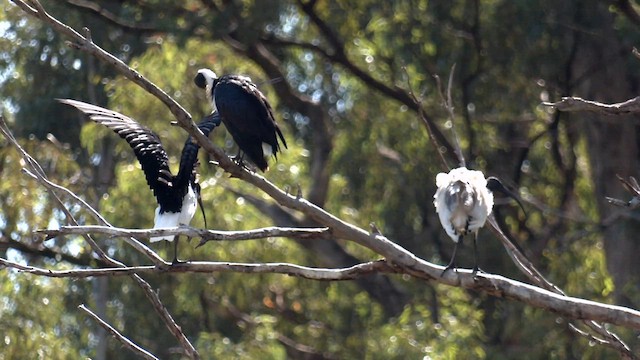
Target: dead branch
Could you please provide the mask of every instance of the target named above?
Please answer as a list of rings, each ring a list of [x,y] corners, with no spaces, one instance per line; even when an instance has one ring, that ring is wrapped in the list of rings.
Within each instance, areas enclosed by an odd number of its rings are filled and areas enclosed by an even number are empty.
[[[200,238],[202,239],[196,247],[200,247],[210,241],[232,241],[249,240],[273,237],[287,237],[297,239],[325,239],[329,238],[329,228],[299,228],[269,227],[244,231],[227,231],[200,229],[187,226],[172,228],[142,229],[127,229],[108,226],[90,226],[63,226],[58,229],[43,229],[34,231],[35,233],[44,234],[47,240],[62,235],[95,233],[108,235],[112,237],[132,237],[144,239],[159,236],[185,236],[189,238]]]
[[[144,349],[140,347],[127,338],[121,334],[114,328],[89,309],[83,304],[82,304],[77,307],[85,312],[92,318],[103,328],[114,336],[123,346],[127,348],[142,358],[154,360],[158,360],[158,358]]]
[[[564,97],[559,102],[543,102],[542,106],[552,107],[560,111],[568,112],[587,111],[610,115],[619,115],[640,112],[640,96],[620,103],[608,104],[583,99],[579,97]]]
[[[487,293],[494,296],[518,300],[533,306],[548,310],[568,318],[600,321],[633,329],[640,330],[640,311],[619,306],[604,304],[593,301],[562,295],[500,276],[482,273],[475,276],[468,270],[459,269],[456,276],[460,280],[459,285],[468,289]],[[0,264],[36,275],[52,277],[71,277],[112,276],[154,272],[192,272],[203,273],[226,272],[255,273],[277,273],[298,276],[304,278],[316,280],[350,280],[362,275],[376,272],[393,273],[401,273],[406,271],[383,260],[361,264],[345,269],[326,269],[310,268],[292,264],[282,263],[260,264],[212,262],[192,262],[177,264],[164,268],[153,266],[145,266],[122,268],[90,269],[81,269],[56,271],[18,264],[1,258]],[[423,278],[427,278],[423,272],[409,271],[412,275]],[[444,267],[432,265],[441,272]]]
[[[332,269],[326,268],[314,268],[286,263],[247,263],[191,261],[162,267],[153,265],[111,268],[60,270],[50,270],[26,265],[0,258],[0,266],[11,268],[34,275],[58,278],[80,278],[112,276],[122,276],[134,274],[162,273],[207,273],[230,272],[253,274],[281,274],[313,280],[326,281],[337,281],[352,280],[375,273],[394,273],[398,271],[385,261],[381,260],[358,264],[347,268]]]

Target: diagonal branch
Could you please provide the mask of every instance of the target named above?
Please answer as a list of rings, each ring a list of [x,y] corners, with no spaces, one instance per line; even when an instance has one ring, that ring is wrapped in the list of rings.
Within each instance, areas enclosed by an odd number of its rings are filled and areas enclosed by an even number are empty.
[[[538,269],[534,265],[520,250],[514,242],[506,236],[500,228],[493,215],[490,216],[489,221],[490,227],[502,243],[513,262],[526,277],[534,284],[554,293],[561,295],[566,296],[565,292],[557,286],[546,279]],[[620,353],[624,358],[633,359],[637,358],[633,353],[627,344],[622,341],[616,334],[611,332],[604,326],[592,320],[583,320],[582,323],[587,327],[602,337],[601,340],[589,332],[583,331],[573,324],[569,323],[570,328],[579,334],[597,342],[605,346],[612,348]]]
[[[139,346],[121,334],[114,328],[89,309],[83,304],[82,304],[77,307],[81,310],[85,312],[99,324],[103,328],[110,333],[127,348],[142,358],[154,360],[158,360],[158,358],[144,349]]]
[[[165,104],[183,127],[188,127],[190,122],[196,130],[197,126],[191,122],[191,115],[178,103],[165,92],[157,86],[146,79],[140,73],[128,66],[122,61],[92,42],[89,28],[83,28],[85,35],[82,35],[72,28],[48,14],[38,0],[10,0],[28,14],[35,17],[52,26],[58,32],[70,38],[74,43],[70,43],[69,46],[74,47],[90,54],[102,61],[114,66],[116,70],[133,82],[140,86]]]

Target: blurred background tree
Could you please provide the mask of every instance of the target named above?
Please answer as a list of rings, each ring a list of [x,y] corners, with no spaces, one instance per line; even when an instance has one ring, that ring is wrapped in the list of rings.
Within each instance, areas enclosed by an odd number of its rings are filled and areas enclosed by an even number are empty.
[[[495,212],[504,229],[520,244],[548,278],[574,296],[639,308],[640,270],[635,261],[640,245],[635,239],[639,226],[635,210],[609,222],[614,211],[604,196],[627,197],[614,175],[638,176],[637,116],[607,117],[582,113],[558,113],[539,106],[540,102],[570,95],[606,102],[619,102],[636,96],[640,65],[630,50],[637,42],[640,18],[629,1],[564,0],[532,2],[466,0],[449,2],[419,0],[381,1],[184,1],[71,0],[43,3],[50,13],[76,29],[88,26],[95,42],[158,84],[199,119],[211,109],[191,80],[198,68],[209,67],[218,73],[248,74],[270,98],[290,146],[265,175],[281,187],[301,187],[306,198],[346,220],[365,227],[373,220],[383,233],[420,257],[442,264],[448,260],[453,247],[436,219],[432,201],[439,161],[407,92],[410,87],[422,95],[427,111],[450,139],[452,124],[438,94],[434,74],[446,79],[456,63],[452,89],[456,127],[469,165],[518,188],[527,202],[528,217],[507,201],[498,200]],[[550,313],[455,288],[378,275],[351,282],[325,283],[273,275],[191,275],[147,277],[204,358],[521,358],[603,358],[615,355],[603,347],[593,347]],[[54,98],[75,98],[118,110],[160,133],[175,166],[186,133],[168,125],[171,113],[158,101],[88,56],[68,48],[56,33],[5,1],[0,16],[0,93],[6,117],[28,151],[39,160],[52,180],[84,196],[117,227],[151,227],[155,203],[127,143],[55,102]],[[77,358],[127,358],[116,341],[105,341],[75,309],[79,303],[92,301],[119,330],[161,358],[176,358],[173,338],[150,312],[143,294],[125,278],[102,280],[39,279],[3,270],[0,322],[5,349],[0,358]],[[63,218],[36,183],[21,175],[19,158],[4,140],[0,140],[0,256],[59,268],[96,265],[83,240],[70,237],[41,242],[30,231],[63,223]],[[228,178],[203,158],[200,174],[210,229],[239,230],[271,225],[306,226],[315,224],[276,206],[252,188]],[[348,266],[373,257],[371,252],[348,242],[275,239],[265,242],[215,243],[196,250],[183,244],[183,255],[189,259],[257,262],[280,261],[316,266]],[[487,231],[480,231],[480,262],[484,270],[522,280],[501,246]],[[119,241],[102,239],[109,253],[128,264],[141,264],[145,260]],[[220,127],[211,137],[229,153],[236,153],[229,135]],[[622,329],[618,333],[638,349],[636,334]],[[471,267],[471,251],[462,251],[458,265]],[[78,208],[71,208],[80,219],[86,219]],[[198,215],[192,225],[204,226]]]

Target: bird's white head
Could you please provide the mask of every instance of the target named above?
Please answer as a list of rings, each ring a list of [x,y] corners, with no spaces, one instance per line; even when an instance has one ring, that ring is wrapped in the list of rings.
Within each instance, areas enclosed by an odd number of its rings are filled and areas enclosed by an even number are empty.
[[[485,223],[492,210],[493,204],[493,194],[487,189],[487,181],[482,172],[461,167],[452,170],[448,173],[439,173],[436,177],[436,184],[438,188],[434,196],[434,205],[439,216],[442,226],[450,237],[457,242],[460,238],[468,233],[477,232]]]
[[[194,83],[199,87],[203,89],[210,88],[213,86],[214,81],[218,78],[215,72],[207,68],[203,68],[198,70],[196,75],[194,79]]]
[[[216,107],[213,96],[213,91],[214,83],[218,78],[215,72],[207,68],[203,68],[198,70],[196,75],[194,79],[194,83],[200,88],[204,89],[206,94],[208,98],[212,103],[214,113],[216,111]]]

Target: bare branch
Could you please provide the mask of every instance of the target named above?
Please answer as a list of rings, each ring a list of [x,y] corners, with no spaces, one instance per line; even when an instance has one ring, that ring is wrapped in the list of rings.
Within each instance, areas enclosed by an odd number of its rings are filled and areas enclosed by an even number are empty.
[[[458,269],[456,276],[459,280],[459,285],[465,288],[483,292],[499,297],[503,297],[525,302],[530,305],[548,310],[569,318],[594,320],[627,327],[633,329],[640,330],[640,311],[557,294],[540,288],[496,275],[484,274],[474,274],[469,270]],[[52,277],[71,277],[110,276],[149,272],[200,272],[204,273],[221,272],[260,273],[278,273],[292,275],[315,280],[350,280],[362,275],[377,272],[396,273],[405,271],[383,260],[361,264],[345,269],[326,269],[310,268],[287,263],[255,264],[212,262],[192,262],[177,264],[164,269],[153,266],[145,266],[124,268],[53,271],[19,264],[0,258],[0,265],[14,268],[37,275]],[[417,271],[410,271],[415,277],[428,278],[425,274]],[[433,268],[441,272],[443,267],[431,264]]]
[[[146,239],[158,236],[172,236],[179,235],[191,238],[202,238],[201,242],[197,246],[201,246],[210,241],[233,241],[258,239],[272,237],[288,237],[298,239],[324,239],[328,238],[329,232],[329,228],[298,228],[270,227],[244,231],[227,231],[200,229],[187,226],[172,228],[142,229],[128,229],[105,226],[93,226],[63,226],[58,229],[47,229],[37,230],[33,232],[47,235],[47,240],[60,235],[75,234],[97,233],[109,235],[115,237],[133,237]]]
[[[640,112],[640,97],[636,97],[632,99],[619,103],[610,104],[606,104],[577,97],[563,97],[561,101],[555,102],[543,102],[542,105],[555,108],[559,111],[569,112],[582,111],[587,111],[610,115],[619,115],[623,114],[636,113]]]
[[[321,268],[314,268],[286,263],[242,263],[220,262],[189,262],[174,264],[168,267],[148,266],[90,269],[58,270],[50,270],[21,264],[0,258],[0,265],[35,275],[58,278],[79,278],[113,276],[121,276],[133,274],[152,273],[208,273],[227,272],[259,274],[269,273],[289,275],[312,280],[329,281],[336,281],[351,280],[374,273],[395,273],[399,270],[394,268],[385,261],[381,260],[359,264],[346,268],[335,269]]]
[[[39,176],[23,168],[23,172],[32,177],[46,188],[50,190],[59,190],[64,192],[69,196],[80,203],[81,205],[91,213],[102,223],[106,225],[105,227],[110,227],[111,225],[92,207],[82,199],[72,192],[64,187],[53,183],[43,176]],[[134,238],[129,238],[124,240],[132,247],[148,257],[153,262],[157,265],[166,264],[164,260],[152,250]],[[103,256],[101,259],[107,263],[124,265],[113,259],[106,260]],[[82,235],[91,242],[94,241],[85,233],[79,233]],[[59,205],[63,207],[63,211],[67,210],[59,199],[58,201]],[[73,226],[79,226],[75,220],[70,222]]]
[[[67,3],[82,9],[95,13],[108,21],[124,29],[131,30],[137,32],[149,32],[156,31],[158,29],[150,25],[142,25],[123,19],[106,9],[96,2],[85,0],[67,0]]]
[[[520,250],[513,241],[504,234],[498,225],[493,215],[489,219],[490,226],[496,236],[500,239],[508,254],[519,269],[528,279],[538,286],[560,295],[566,296],[566,294],[557,286],[546,279],[537,269],[534,265]],[[589,320],[584,320],[583,324],[596,333],[600,335],[603,339],[598,338],[588,332],[580,330],[576,325],[569,323],[569,327],[575,332],[592,340],[597,339],[599,344],[612,348],[617,351],[625,358],[632,359],[637,359],[627,344],[622,341],[617,335],[611,332],[604,326],[591,319]]]
[[[83,304],[82,304],[77,307],[85,312],[92,318],[103,328],[110,333],[127,348],[139,356],[146,359],[158,360],[158,358],[144,349],[140,347],[127,338],[121,334],[114,328],[90,310]]]
[[[34,172],[30,175],[34,177],[41,183],[47,183],[46,175],[38,162],[25,151],[12,134],[3,117],[0,116],[0,131],[4,136],[16,149],[26,164]],[[62,201],[53,190],[52,187],[45,186],[48,192],[59,208],[66,216],[68,222],[74,225],[78,225],[78,224],[73,216],[66,207]],[[109,257],[97,244],[93,239],[88,236],[84,236],[85,239],[95,253],[103,260],[110,263],[117,263],[117,261]]]

